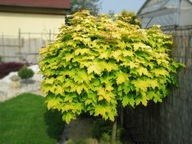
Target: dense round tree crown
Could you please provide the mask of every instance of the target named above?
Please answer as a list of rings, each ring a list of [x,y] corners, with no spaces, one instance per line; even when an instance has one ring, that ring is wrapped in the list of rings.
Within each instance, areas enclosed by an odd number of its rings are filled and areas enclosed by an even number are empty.
[[[82,11],[76,13],[70,17],[68,24],[62,26],[56,40],[39,51],[41,59],[39,63],[40,69],[45,78],[42,84],[42,90],[47,94],[47,105],[49,109],[56,109],[62,112],[64,120],[68,123],[78,115],[84,112],[88,112],[92,115],[97,116],[101,116],[105,119],[110,119],[112,122],[117,114],[117,105],[121,105],[124,107],[128,105],[134,107],[140,104],[147,105],[148,101],[161,102],[164,97],[168,95],[169,90],[167,86],[172,85],[176,85],[176,80],[174,76],[178,67],[183,66],[184,65],[174,62],[169,55],[169,50],[172,45],[172,37],[169,35],[163,34],[159,27],[155,26],[149,29],[141,29],[139,25],[134,25],[124,21],[122,17],[118,15],[111,18],[107,15],[94,16],[90,15],[88,11]]]

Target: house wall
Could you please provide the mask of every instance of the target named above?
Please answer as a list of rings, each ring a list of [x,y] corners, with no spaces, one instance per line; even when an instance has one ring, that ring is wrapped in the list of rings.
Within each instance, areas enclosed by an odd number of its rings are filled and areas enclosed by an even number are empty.
[[[64,15],[51,15],[35,14],[17,13],[8,13],[0,12],[0,34],[9,35],[17,35],[18,33],[19,28],[20,30],[21,28],[22,32],[39,33],[49,33],[49,31],[53,31],[51,32],[56,33],[58,32],[58,28],[64,23]]]
[[[23,62],[25,61],[31,64],[35,64],[38,62],[37,55],[38,57],[38,52],[40,48],[46,45],[50,42],[54,40],[56,34],[58,33],[59,29],[64,22],[64,15],[51,15],[37,14],[15,13],[10,13],[0,12],[0,55],[1,59],[5,62],[15,61],[19,62]]]

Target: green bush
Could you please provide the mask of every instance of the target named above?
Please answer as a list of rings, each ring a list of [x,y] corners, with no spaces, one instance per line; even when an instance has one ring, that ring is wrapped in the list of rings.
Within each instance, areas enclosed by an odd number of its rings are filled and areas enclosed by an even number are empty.
[[[32,69],[28,68],[25,66],[23,66],[18,72],[18,76],[22,79],[28,79],[32,77],[33,77],[34,73],[34,71]]]
[[[108,133],[103,133],[101,137],[102,142],[106,144],[106,143],[110,143],[111,137]]]

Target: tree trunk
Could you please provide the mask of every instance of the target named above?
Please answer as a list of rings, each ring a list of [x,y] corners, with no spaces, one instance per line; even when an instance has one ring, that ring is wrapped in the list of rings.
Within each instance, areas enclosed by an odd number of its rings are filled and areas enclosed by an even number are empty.
[[[112,130],[111,143],[111,144],[115,144],[116,142],[117,128],[117,122],[115,118],[115,121],[113,123]]]
[[[121,105],[120,110],[120,123],[123,128],[124,125],[124,109]]]

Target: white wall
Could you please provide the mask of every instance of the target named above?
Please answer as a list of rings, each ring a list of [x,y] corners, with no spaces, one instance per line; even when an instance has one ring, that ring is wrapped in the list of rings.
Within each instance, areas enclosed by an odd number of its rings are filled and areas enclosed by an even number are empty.
[[[32,14],[16,13],[4,13],[0,12],[0,54],[5,62],[12,61],[19,61],[23,62],[23,60],[25,60],[29,63],[37,63],[38,60],[37,57],[39,49],[44,46],[50,42],[50,40],[54,40],[55,36],[53,33],[58,33],[59,29],[64,22],[64,15],[59,16],[55,15]],[[20,39],[19,37],[19,28],[21,32]]]
[[[64,24],[64,15],[59,16],[55,15],[48,15],[36,14],[12,13],[4,13],[0,12],[0,36],[1,34],[8,35],[18,35],[18,30],[21,29],[21,32],[40,33],[49,33],[49,31],[56,33],[58,32],[58,28],[63,24]]]

